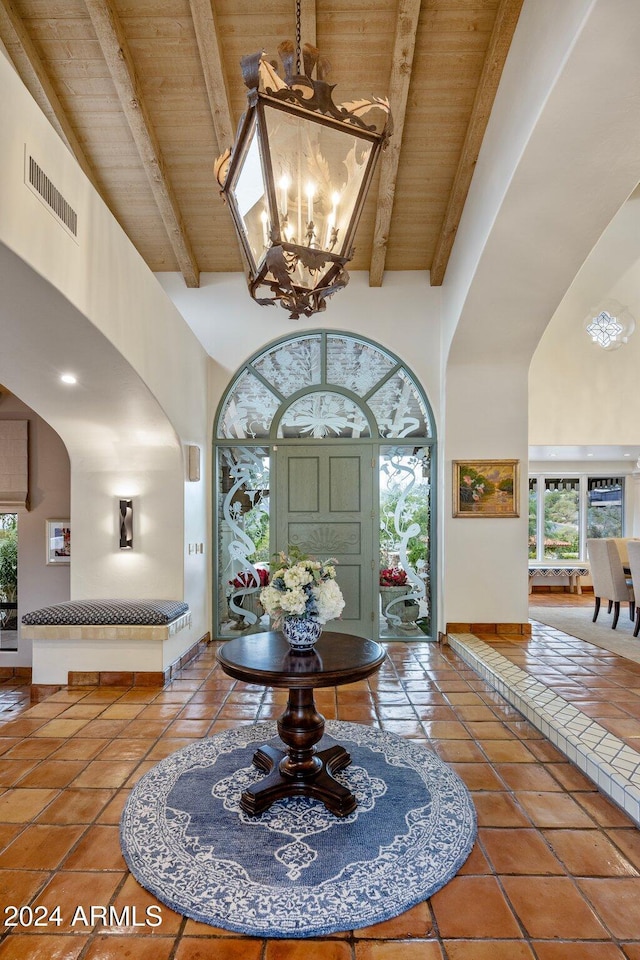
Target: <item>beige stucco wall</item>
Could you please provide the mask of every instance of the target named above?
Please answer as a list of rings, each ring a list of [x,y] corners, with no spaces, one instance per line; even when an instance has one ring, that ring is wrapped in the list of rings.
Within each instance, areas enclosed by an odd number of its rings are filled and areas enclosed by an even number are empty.
[[[118,596],[187,599],[193,612],[192,628],[182,635],[185,649],[209,629],[208,553],[188,554],[189,542],[208,542],[208,494],[205,481],[187,483],[183,449],[191,442],[207,448],[208,360],[203,349],[28,94],[4,57],[0,57],[0,284],[0,318],[4,345],[0,355],[0,381],[51,424],[66,445],[71,463],[70,517],[74,528],[74,550],[70,573],[71,599]],[[78,234],[75,240],[61,226],[48,207],[24,184],[25,153],[33,156],[78,215]],[[134,497],[134,551],[118,550],[117,502],[121,495]],[[58,376],[67,369],[76,374],[79,383],[72,390],[61,385]],[[33,665],[35,682],[50,682]],[[124,662],[112,669],[128,669]]]

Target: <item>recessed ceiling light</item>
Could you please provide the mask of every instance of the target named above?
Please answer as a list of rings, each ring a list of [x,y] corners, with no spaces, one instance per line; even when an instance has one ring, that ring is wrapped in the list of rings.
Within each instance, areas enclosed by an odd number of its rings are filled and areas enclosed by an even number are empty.
[[[592,457],[595,455],[592,453],[587,453],[587,457]]]
[[[557,457],[557,454],[555,453],[550,453],[549,456],[553,458]]]
[[[624,457],[630,457],[631,455],[630,453],[626,453],[625,452]]]
[[[76,376],[70,373],[65,373],[60,376],[61,381],[66,384],[73,385],[77,383],[77,379]]]

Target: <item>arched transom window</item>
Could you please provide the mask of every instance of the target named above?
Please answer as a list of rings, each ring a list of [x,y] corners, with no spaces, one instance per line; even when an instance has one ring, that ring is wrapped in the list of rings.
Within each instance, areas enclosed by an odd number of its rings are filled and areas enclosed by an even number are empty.
[[[412,377],[398,361],[379,347],[354,337],[338,334],[316,333],[278,343],[254,358],[236,377],[227,394],[218,421],[217,438],[230,440],[279,438],[354,439],[375,437],[389,439],[432,438],[431,420],[426,403]]]

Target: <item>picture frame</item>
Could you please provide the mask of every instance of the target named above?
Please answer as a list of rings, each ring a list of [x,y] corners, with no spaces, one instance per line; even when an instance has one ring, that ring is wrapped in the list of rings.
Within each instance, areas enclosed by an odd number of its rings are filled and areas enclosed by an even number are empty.
[[[56,520],[50,519],[46,521],[46,564],[69,564],[71,557],[71,525],[69,520]]]
[[[498,518],[519,518],[519,459],[497,459],[495,460],[453,460],[453,517]]]

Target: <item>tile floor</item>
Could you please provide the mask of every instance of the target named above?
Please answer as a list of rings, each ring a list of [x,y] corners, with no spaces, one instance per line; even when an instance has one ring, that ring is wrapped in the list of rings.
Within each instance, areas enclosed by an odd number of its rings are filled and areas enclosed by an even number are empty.
[[[0,723],[7,721],[20,713],[30,705],[30,681],[24,678],[6,677],[4,678],[0,677]]]
[[[534,622],[532,638],[523,646],[519,636],[514,642],[507,637],[482,637],[470,634],[452,635],[450,641],[453,648],[473,669],[499,692],[609,796],[627,812],[636,824],[640,824],[640,665],[548,626]]]
[[[62,691],[0,725],[0,912],[5,923],[7,906],[24,906],[22,927],[0,927],[0,960],[210,960],[517,960],[640,960],[640,833],[630,819],[528,722],[450,649],[420,642],[388,644],[389,659],[378,675],[363,683],[317,692],[317,702],[325,716],[372,724],[424,743],[457,770],[472,792],[479,819],[478,843],[458,876],[427,901],[395,919],[372,927],[309,941],[249,939],[187,920],[163,906],[160,927],[117,927],[69,925],[77,906],[137,907],[137,920],[155,900],[130,877],[119,851],[118,817],[133,782],[159,759],[197,737],[280,713],[286,693],[234,683],[215,664],[215,645],[164,690],[89,688]],[[640,683],[629,689],[603,682],[612,661],[605,654],[601,670],[595,660],[577,677],[595,704],[607,702],[594,691],[613,690],[607,701],[627,718],[640,718]],[[494,637],[495,641],[554,668],[558,688],[576,683],[576,664],[563,656],[554,640],[536,631],[530,642]],[[60,906],[61,924],[39,927],[27,924],[38,906]]]

